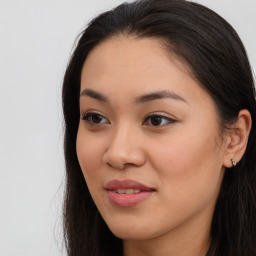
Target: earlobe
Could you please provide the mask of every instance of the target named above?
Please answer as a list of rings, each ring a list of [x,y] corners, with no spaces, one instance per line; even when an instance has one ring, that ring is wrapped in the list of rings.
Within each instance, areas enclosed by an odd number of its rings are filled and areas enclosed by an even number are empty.
[[[244,154],[246,149],[249,135],[251,128],[251,115],[249,111],[245,109],[244,109],[240,111],[236,122],[231,126],[228,134],[228,138],[226,148],[226,152],[224,160],[223,165],[228,168],[235,166],[240,161]]]

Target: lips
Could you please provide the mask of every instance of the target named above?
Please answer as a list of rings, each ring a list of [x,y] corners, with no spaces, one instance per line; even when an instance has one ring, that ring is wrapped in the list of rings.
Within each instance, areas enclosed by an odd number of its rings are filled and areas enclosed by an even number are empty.
[[[155,192],[155,189],[147,186],[139,182],[132,180],[112,180],[107,183],[105,188],[107,192],[110,202],[116,206],[123,207],[132,206],[137,204],[149,197]]]

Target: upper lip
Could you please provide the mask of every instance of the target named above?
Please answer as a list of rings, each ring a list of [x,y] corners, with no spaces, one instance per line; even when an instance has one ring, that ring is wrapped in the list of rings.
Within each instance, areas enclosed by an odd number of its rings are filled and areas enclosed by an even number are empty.
[[[155,191],[155,189],[153,188],[151,188],[139,182],[132,180],[127,179],[125,180],[119,180],[115,179],[108,182],[107,183],[105,187],[108,190],[126,189],[137,189],[141,191]]]

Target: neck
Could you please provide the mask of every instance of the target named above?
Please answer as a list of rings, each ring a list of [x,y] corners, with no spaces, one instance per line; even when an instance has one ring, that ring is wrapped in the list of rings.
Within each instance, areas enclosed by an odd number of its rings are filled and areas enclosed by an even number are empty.
[[[209,221],[202,222],[202,219],[199,218],[198,221],[192,220],[184,225],[177,227],[171,231],[167,233],[157,237],[151,239],[145,240],[123,240],[124,250],[124,256],[159,256],[157,255],[166,256],[205,256],[209,247],[210,243],[210,225]]]

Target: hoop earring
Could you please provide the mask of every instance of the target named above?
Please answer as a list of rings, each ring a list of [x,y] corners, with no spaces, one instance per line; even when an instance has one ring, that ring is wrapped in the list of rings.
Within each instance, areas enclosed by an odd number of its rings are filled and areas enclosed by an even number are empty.
[[[233,159],[231,159],[232,165],[234,168],[237,164],[236,161]]]

